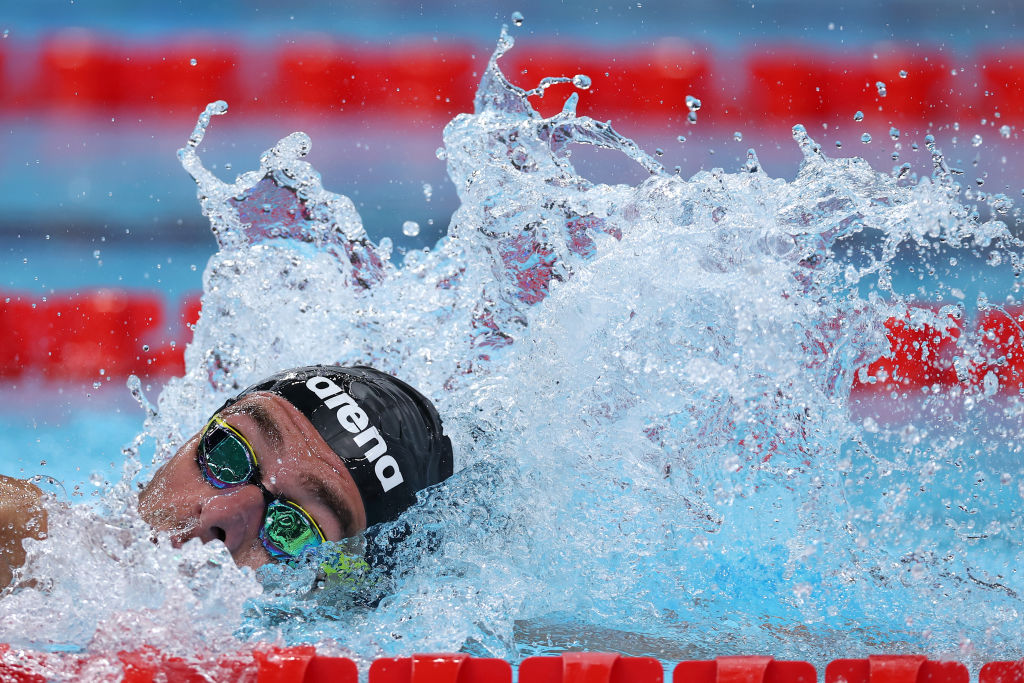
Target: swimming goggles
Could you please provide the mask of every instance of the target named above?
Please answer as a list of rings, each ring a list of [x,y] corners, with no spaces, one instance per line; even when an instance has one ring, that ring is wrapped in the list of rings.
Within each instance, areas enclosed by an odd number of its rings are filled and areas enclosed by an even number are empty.
[[[217,488],[224,489],[247,485],[255,485],[263,494],[265,505],[264,519],[258,535],[263,545],[275,560],[289,560],[297,558],[306,551],[325,542],[325,536],[311,516],[297,503],[274,495],[267,490],[262,482],[257,458],[251,445],[237,430],[221,418],[215,416],[207,424],[202,434],[197,451],[197,460],[200,470],[207,481]]]

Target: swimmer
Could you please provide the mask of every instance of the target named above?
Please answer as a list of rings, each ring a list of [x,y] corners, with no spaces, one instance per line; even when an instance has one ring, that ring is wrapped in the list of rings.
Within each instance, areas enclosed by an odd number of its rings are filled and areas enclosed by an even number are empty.
[[[238,566],[258,567],[271,562],[292,560],[323,543],[356,537],[371,526],[393,520],[416,501],[416,493],[448,478],[453,472],[452,447],[433,404],[413,388],[388,374],[366,367],[311,366],[280,372],[248,388],[226,402],[156,473],[139,495],[140,516],[157,532],[167,532],[176,546],[194,538],[224,543]],[[13,569],[24,563],[23,537],[45,538],[46,516],[40,502],[41,491],[28,482],[0,477],[0,588],[11,581]]]

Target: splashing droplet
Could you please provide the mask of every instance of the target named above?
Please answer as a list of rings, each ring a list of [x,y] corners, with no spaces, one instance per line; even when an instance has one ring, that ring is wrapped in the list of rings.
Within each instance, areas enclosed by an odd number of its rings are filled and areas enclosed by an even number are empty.
[[[404,221],[402,225],[402,230],[403,234],[410,237],[414,237],[418,235],[420,231],[420,226],[418,222],[412,221]]]
[[[679,135],[677,138],[678,142],[683,143],[686,141],[686,137],[682,135]]]
[[[990,203],[994,211],[1001,215],[1007,214],[1013,207],[1012,201],[1007,195],[1000,193],[991,197]]]
[[[758,158],[754,149],[750,148],[747,152],[747,157],[745,165],[746,170],[750,173],[755,173],[760,170],[760,166]]]
[[[1011,130],[1010,126],[1004,124],[1004,125],[1000,127],[999,131],[1000,135],[1004,138],[1009,139],[1011,135]]]
[[[521,27],[524,21],[524,17],[522,13],[518,11],[514,11],[511,16],[511,20],[516,27]]]
[[[446,160],[447,156],[447,152],[443,146],[439,147],[435,150],[435,155],[437,159],[442,160]]]
[[[982,136],[979,134],[975,134],[971,139],[971,143],[973,147],[978,147],[982,144],[983,140]]]
[[[685,102],[687,107],[691,113],[696,112],[700,109],[702,105],[701,100],[691,95],[687,95],[685,98]]]
[[[696,112],[692,111],[688,113],[687,117],[687,121],[692,124],[695,124],[697,121],[697,116]]]
[[[837,149],[841,149],[843,144],[842,141],[837,140],[835,143],[835,145]]]
[[[861,137],[861,139],[862,143],[866,144],[871,142],[872,138],[870,134],[868,133],[864,133]]]
[[[735,131],[733,135],[734,136],[734,140],[738,142],[743,140],[742,132],[738,131]]]
[[[853,119],[855,122],[859,122],[863,121],[864,117],[864,113],[863,112],[858,110],[854,115]]]
[[[902,70],[899,71],[899,76],[902,80],[903,79],[907,78],[908,74],[909,73],[905,70],[900,69]]]
[[[576,74],[572,79],[573,85],[579,89],[586,90],[590,88],[592,84],[591,78],[583,74]]]
[[[189,171],[198,169],[201,165],[195,153],[196,148],[201,144],[213,116],[225,114],[228,110],[228,104],[222,100],[218,100],[207,105],[204,111],[199,117],[195,127],[187,142],[186,148],[178,151],[179,158]]]
[[[656,148],[655,151],[655,155],[660,157],[664,155],[664,150],[661,148]]]
[[[432,197],[433,189],[431,183],[424,183],[422,188],[425,199],[428,202],[430,202]]]
[[[886,97],[887,93],[886,84],[882,81],[877,81],[876,86],[879,97]]]
[[[890,127],[889,133],[891,140],[898,140],[900,136],[900,130],[895,127]]]
[[[193,66],[197,66],[197,62],[198,63],[196,58],[191,58],[190,61],[190,65]]]

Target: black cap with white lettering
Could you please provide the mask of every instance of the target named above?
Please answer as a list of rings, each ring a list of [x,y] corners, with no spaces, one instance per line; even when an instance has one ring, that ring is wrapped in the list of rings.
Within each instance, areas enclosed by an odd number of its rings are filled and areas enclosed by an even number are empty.
[[[386,373],[365,366],[347,367],[321,365],[297,368],[276,374],[244,390],[224,407],[253,392],[269,392],[283,397],[305,415],[346,466],[359,489],[365,508],[368,527],[397,518],[403,511],[416,502],[416,493],[451,476],[453,469],[453,458],[450,440],[443,432],[441,420],[431,402],[407,384]]]

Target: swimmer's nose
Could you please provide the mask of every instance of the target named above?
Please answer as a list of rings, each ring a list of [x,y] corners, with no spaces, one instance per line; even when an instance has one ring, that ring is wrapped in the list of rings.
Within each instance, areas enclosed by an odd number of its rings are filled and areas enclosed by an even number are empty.
[[[204,504],[194,533],[204,544],[219,539],[234,556],[239,550],[250,547],[257,541],[265,507],[262,492],[256,486],[243,486],[238,488],[227,490],[213,497]]]

